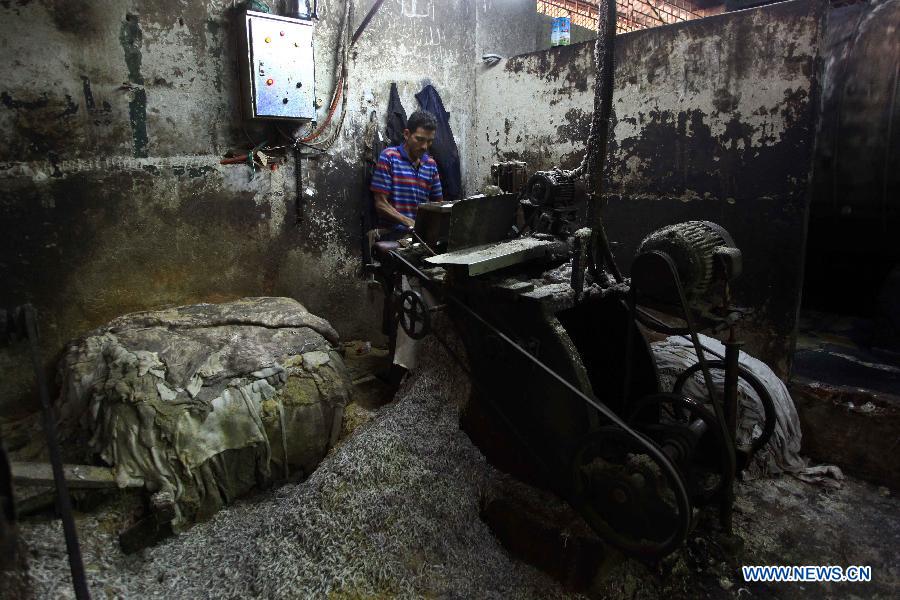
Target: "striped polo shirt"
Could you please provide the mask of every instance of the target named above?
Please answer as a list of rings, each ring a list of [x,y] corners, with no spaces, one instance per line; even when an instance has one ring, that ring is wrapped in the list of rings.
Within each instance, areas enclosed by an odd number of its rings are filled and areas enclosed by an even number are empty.
[[[380,155],[373,174],[370,186],[371,192],[388,194],[388,200],[397,211],[414,220],[419,203],[441,201],[443,196],[437,164],[427,152],[422,156],[418,168],[413,166],[403,145],[386,148]],[[380,218],[380,227],[403,227],[400,224]]]

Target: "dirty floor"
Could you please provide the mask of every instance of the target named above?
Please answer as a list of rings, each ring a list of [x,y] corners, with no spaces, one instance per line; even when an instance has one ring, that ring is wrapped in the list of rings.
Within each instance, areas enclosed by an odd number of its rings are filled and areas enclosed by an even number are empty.
[[[523,563],[484,521],[485,496],[508,476],[496,472],[455,426],[459,378],[437,348],[431,348],[442,374],[434,382],[416,375],[401,387],[397,400],[381,407],[388,388],[370,373],[384,368],[384,351],[348,345],[345,357],[359,389],[353,411],[359,421],[346,431],[347,438],[307,481],[263,492],[223,510],[212,519],[156,547],[131,556],[122,555],[115,538],[142,508],[139,496],[116,491],[77,516],[89,579],[95,597],[306,597],[306,592],[343,597],[471,597],[518,598],[573,597],[612,598],[894,598],[900,596],[900,501],[886,489],[847,477],[839,489],[815,486],[788,476],[737,483],[734,527],[745,545],[737,556],[725,551],[714,533],[715,511],[708,511],[684,547],[656,565],[647,565],[605,549],[591,555],[597,573],[577,589],[562,584],[534,566]],[[19,598],[72,597],[61,527],[45,513],[21,520],[20,531],[29,572],[25,580],[7,579],[0,588],[0,597]],[[740,565],[871,565],[872,583],[745,583],[740,574]]]

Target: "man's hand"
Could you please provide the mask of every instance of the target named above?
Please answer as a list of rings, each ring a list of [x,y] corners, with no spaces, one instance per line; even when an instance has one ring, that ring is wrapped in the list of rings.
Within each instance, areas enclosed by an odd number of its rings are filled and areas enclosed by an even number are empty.
[[[413,228],[415,221],[396,210],[389,202],[386,194],[377,193],[374,195],[375,201],[375,210],[384,218],[401,224],[409,228]]]

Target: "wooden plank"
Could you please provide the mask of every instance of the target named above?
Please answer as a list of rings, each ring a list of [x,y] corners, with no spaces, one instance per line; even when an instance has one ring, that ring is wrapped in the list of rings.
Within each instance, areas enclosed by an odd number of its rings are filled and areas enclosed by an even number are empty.
[[[63,465],[65,479],[69,487],[73,489],[108,488],[117,488],[119,485],[111,468],[86,465]],[[24,485],[47,486],[54,486],[52,468],[49,463],[26,462],[11,462],[12,478],[15,484]],[[130,478],[125,483],[124,488],[143,487],[143,480],[138,478]]]

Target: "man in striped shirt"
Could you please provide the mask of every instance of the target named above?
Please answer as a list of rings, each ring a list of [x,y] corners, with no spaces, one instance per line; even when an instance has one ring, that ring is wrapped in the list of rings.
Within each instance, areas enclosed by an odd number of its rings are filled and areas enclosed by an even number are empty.
[[[409,118],[404,133],[404,143],[399,146],[386,148],[380,155],[373,174],[370,188],[373,193],[375,208],[379,216],[380,227],[399,232],[406,231],[414,226],[417,208],[420,203],[441,201],[443,196],[437,162],[427,153],[434,141],[437,124],[434,115],[425,111],[416,111]]]

